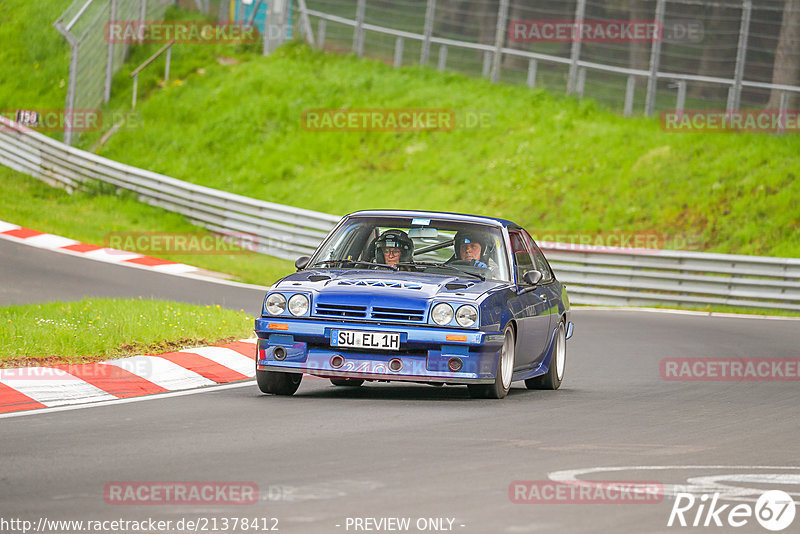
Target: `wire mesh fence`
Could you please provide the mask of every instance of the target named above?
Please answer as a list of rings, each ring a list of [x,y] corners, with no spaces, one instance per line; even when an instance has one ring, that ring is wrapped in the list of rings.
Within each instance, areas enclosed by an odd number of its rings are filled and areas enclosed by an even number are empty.
[[[587,96],[626,114],[648,114],[677,109],[740,110],[754,107],[785,111],[800,94],[800,0],[699,1],[695,0],[542,0],[534,3],[520,0],[308,0],[298,8],[310,16],[318,45],[334,50],[372,56],[397,65],[420,64]]]
[[[129,21],[136,20],[140,21],[161,19],[169,6],[175,4],[175,0],[75,0],[54,24],[70,45],[69,82],[65,107],[68,124],[70,115],[79,110],[94,108],[110,98],[112,77],[121,67],[128,55],[131,43],[114,43],[106,37],[108,22],[123,20]],[[67,124],[64,131],[64,142],[71,145],[74,129]]]
[[[668,110],[733,110],[759,108],[786,111],[800,95],[800,0],[543,0],[534,2],[519,0],[152,0],[76,0],[54,24],[72,46],[66,110],[93,108],[110,98],[111,80],[127,56],[131,43],[110,43],[104,33],[109,20],[161,20],[170,4],[199,10],[222,21],[239,20],[250,10],[262,11],[265,18],[282,10],[288,13],[288,32],[281,29],[279,42],[286,35],[314,36],[316,46],[378,58],[396,65],[419,64],[559,91],[591,98],[627,115],[656,113]],[[72,131],[67,127],[63,141],[72,143]],[[264,53],[271,51],[276,43],[265,41]]]

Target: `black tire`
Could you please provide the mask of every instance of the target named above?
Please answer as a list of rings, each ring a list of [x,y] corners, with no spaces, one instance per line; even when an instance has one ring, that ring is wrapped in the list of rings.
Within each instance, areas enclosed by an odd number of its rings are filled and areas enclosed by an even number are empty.
[[[259,389],[264,393],[269,394],[288,396],[292,395],[297,391],[302,379],[302,373],[292,373],[256,370],[256,378]]]
[[[330,381],[334,386],[351,387],[360,387],[364,383],[364,379],[346,378],[331,378]]]
[[[473,398],[478,398],[501,399],[506,396],[510,388],[513,372],[515,358],[516,342],[513,326],[510,324],[506,326],[504,333],[504,341],[494,383],[492,384],[482,384],[468,385],[469,394]]]
[[[526,388],[531,389],[558,390],[564,378],[566,359],[566,330],[563,319],[559,324],[556,335],[556,343],[549,367],[548,372],[543,375],[525,380]]]

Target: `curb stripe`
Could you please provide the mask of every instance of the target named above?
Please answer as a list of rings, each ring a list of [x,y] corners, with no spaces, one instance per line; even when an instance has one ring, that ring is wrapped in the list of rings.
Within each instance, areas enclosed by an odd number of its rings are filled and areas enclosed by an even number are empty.
[[[83,380],[61,370],[48,367],[44,369],[44,376],[33,378],[4,378],[0,379],[2,383],[15,389],[21,393],[49,407],[80,402],[93,402],[117,398],[90,384]]]
[[[18,240],[25,244],[49,250],[79,254],[87,258],[100,261],[131,265],[153,269],[164,273],[181,274],[199,271],[196,267],[172,261],[143,255],[139,253],[119,250],[97,245],[84,243],[68,238],[38,231],[0,220],[0,237]]]
[[[248,341],[238,341],[226,344],[221,346],[222,347],[230,349],[240,354],[249,358],[250,360],[255,361],[256,357],[256,340],[252,340],[252,342]]]
[[[119,360],[109,360],[103,363],[110,365],[118,366],[170,391],[213,385],[213,381],[206,378],[193,371],[184,368],[173,362],[158,356],[136,356]]]
[[[132,263],[140,265],[149,266],[171,265],[175,263],[168,260],[159,259],[146,256],[142,256],[142,257],[125,260],[122,260],[127,263]]]
[[[42,408],[46,408],[47,406],[23,394],[11,387],[0,382],[0,413],[5,413]]]
[[[82,243],[78,243],[78,244],[62,247],[64,250],[68,250],[73,252],[84,253],[104,248],[100,246]]]
[[[185,352],[172,352],[170,353],[160,354],[159,357],[174,363],[182,367],[198,374],[217,383],[223,383],[250,378],[250,377],[233,370],[210,359],[199,355],[195,353]]]
[[[162,393],[168,390],[130,372],[120,367],[101,363],[92,363],[88,364],[52,366],[71,374],[118,398],[126,398],[157,393]]]
[[[18,227],[20,228],[3,232],[4,235],[18,238],[22,239],[26,239],[34,236],[43,235],[43,232],[41,232],[26,228],[22,227]]]
[[[251,379],[255,373],[255,367],[253,364],[253,360],[235,351],[228,348],[218,347],[201,347],[203,348],[187,349],[178,352],[183,353],[189,353],[199,355],[220,365],[235,371],[239,374]]]

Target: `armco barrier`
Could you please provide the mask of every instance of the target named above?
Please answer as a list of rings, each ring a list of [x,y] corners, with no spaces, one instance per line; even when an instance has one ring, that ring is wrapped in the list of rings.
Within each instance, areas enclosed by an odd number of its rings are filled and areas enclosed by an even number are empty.
[[[113,161],[66,145],[0,116],[0,163],[54,185],[62,186],[71,191],[86,182],[99,181],[136,193],[143,202],[185,215],[188,219],[213,231],[250,234],[258,238],[254,242],[259,252],[287,259],[310,253],[341,217],[282,205],[225,192],[193,184]]]
[[[578,304],[623,305],[725,305],[800,311],[800,259],[717,254],[663,250],[642,250],[540,242],[540,246],[546,253],[559,279],[568,284],[571,301]],[[72,190],[87,182],[99,181],[136,193],[141,201],[184,215],[192,221],[213,231],[253,235],[259,252],[287,259],[310,253],[341,217],[245,197],[193,184],[110,160],[66,145],[0,116],[0,163],[49,183]]]

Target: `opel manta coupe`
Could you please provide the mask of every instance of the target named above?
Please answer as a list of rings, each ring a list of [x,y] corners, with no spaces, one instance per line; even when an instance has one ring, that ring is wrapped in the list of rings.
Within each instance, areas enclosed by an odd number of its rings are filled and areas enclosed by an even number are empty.
[[[525,229],[509,221],[489,217],[435,212],[376,210],[355,212],[342,218],[311,257],[302,256],[295,263],[298,271],[277,281],[266,294],[261,317],[256,319],[257,348],[256,379],[262,393],[292,396],[300,385],[303,373],[327,378],[336,386],[360,387],[365,381],[407,381],[438,385],[466,385],[472,398],[505,398],[513,381],[524,380],[528,389],[558,389],[564,377],[567,340],[573,333],[566,287],[556,279],[543,253]]]

